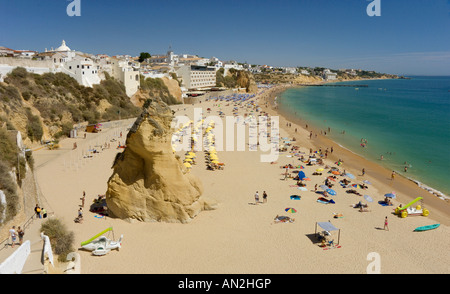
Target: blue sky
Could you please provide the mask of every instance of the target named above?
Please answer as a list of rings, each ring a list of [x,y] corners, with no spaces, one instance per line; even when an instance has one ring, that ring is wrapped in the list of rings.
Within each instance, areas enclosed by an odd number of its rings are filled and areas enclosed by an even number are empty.
[[[450,0],[381,0],[381,16],[368,17],[366,7],[373,1],[363,0],[300,0],[292,1],[242,0],[238,1],[200,0],[181,1],[169,0],[81,0],[81,16],[68,16],[65,9],[73,0],[0,0],[0,45],[15,49],[28,49],[40,51],[58,47],[64,38],[70,48],[88,53],[123,54],[136,55],[144,51],[153,54],[165,53],[170,44],[176,54],[188,53],[206,57],[215,56],[223,60],[234,60],[256,64],[267,64],[277,66],[317,66],[335,68],[358,68],[396,74],[450,75]]]

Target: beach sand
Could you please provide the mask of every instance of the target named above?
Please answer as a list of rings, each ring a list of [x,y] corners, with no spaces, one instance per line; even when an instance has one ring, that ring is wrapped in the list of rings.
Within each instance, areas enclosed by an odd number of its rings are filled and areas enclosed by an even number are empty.
[[[448,204],[440,199],[429,198],[409,181],[396,178],[392,184],[387,179],[391,176],[375,164],[367,162],[324,138],[309,140],[309,131],[298,126],[295,134],[293,125],[286,129],[286,120],[280,116],[281,137],[296,137],[299,150],[308,154],[310,148],[334,146],[334,153],[324,162],[333,167],[336,156],[344,160],[343,168],[357,176],[357,180],[367,179],[373,183],[362,193],[370,195],[375,201],[369,204],[370,212],[361,212],[350,206],[361,201],[366,203],[363,197],[345,193],[345,189],[334,183],[337,196],[332,197],[337,204],[322,204],[315,201],[320,196],[313,191],[315,184],[321,185],[326,176],[312,176],[318,166],[306,166],[303,170],[311,180],[306,182],[308,191],[301,191],[293,186],[296,182],[291,179],[284,180],[282,165],[300,163],[297,157],[287,157],[289,152],[281,153],[275,165],[260,160],[261,151],[218,151],[219,160],[225,163],[225,170],[208,171],[203,161],[204,152],[197,152],[197,163],[190,172],[202,179],[205,195],[217,200],[219,204],[216,210],[202,212],[188,224],[127,222],[109,217],[99,218],[89,211],[89,206],[98,194],[106,193],[107,181],[112,173],[112,163],[117,151],[117,141],[111,143],[111,147],[97,154],[92,158],[80,160],[80,155],[70,149],[76,140],[80,150],[95,142],[101,144],[114,138],[124,143],[129,122],[98,134],[89,134],[87,139],[66,139],[61,142],[62,148],[56,156],[48,150],[35,151],[36,174],[48,211],[52,211],[75,233],[75,245],[78,250],[80,244],[111,225],[115,232],[108,236],[117,240],[123,233],[122,249],[109,252],[106,256],[94,256],[88,251],[79,250],[83,274],[143,274],[283,274],[366,273],[372,262],[371,253],[375,252],[379,257],[380,273],[449,273],[450,256],[447,251],[450,238]],[[319,247],[315,236],[316,222],[328,222],[340,229],[340,247],[327,250]],[[399,202],[405,204],[417,196],[425,196],[425,205],[430,211],[430,217],[412,216],[403,219],[391,214]],[[218,109],[231,116],[234,106],[222,102],[204,101],[200,104],[171,106],[178,114],[192,117],[194,107],[203,107],[203,115],[208,115],[206,109],[212,108],[211,115],[217,115]],[[376,204],[385,194],[394,190],[398,193],[393,206],[387,207]],[[74,223],[84,190],[86,193],[83,224]],[[420,233],[413,232],[414,228],[441,222],[439,229]],[[268,195],[268,202],[255,204],[254,194],[257,190],[261,196],[264,190]],[[296,219],[291,223],[274,223],[276,215],[285,215]],[[382,229],[386,215],[389,221],[389,231]],[[294,194],[301,195],[301,200],[291,200],[289,196]],[[291,206],[298,211],[292,214],[284,211]],[[360,176],[361,167],[366,168],[366,176]],[[334,230],[332,237],[336,243],[339,237]],[[335,212],[342,214],[344,218],[333,218]],[[269,106],[265,111],[278,116]],[[122,138],[117,138],[120,130],[124,133]],[[240,109],[241,116],[246,112]]]

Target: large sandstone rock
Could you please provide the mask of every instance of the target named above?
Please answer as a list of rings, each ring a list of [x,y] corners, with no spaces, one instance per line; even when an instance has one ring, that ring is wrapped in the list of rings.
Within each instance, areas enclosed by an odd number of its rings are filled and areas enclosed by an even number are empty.
[[[170,126],[173,116],[171,109],[163,102],[159,100],[151,102],[134,124],[127,136],[126,149],[117,155],[113,167],[114,171],[108,182],[108,188],[106,194],[106,201],[108,209],[113,216],[128,220],[151,221],[178,222],[184,223],[188,222],[203,210],[215,208],[215,202],[206,199],[202,195],[203,189],[200,181],[186,170],[181,160],[174,155],[171,144],[172,131]]]

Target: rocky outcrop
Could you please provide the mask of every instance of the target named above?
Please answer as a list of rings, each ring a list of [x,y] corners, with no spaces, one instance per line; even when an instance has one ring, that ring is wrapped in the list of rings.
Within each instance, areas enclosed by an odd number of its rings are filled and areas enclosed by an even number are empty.
[[[183,101],[182,97],[182,93],[181,89],[177,80],[168,78],[166,77],[161,78],[168,89],[170,94],[178,101],[176,102],[182,103]]]
[[[238,86],[242,88],[245,88],[247,93],[256,93],[258,90],[257,85],[252,74],[246,71],[238,71],[237,78],[236,83],[237,81]]]
[[[147,106],[128,133],[125,150],[117,155],[113,165],[113,173],[108,182],[108,188],[106,194],[106,201],[108,209],[112,216],[127,220],[175,222],[187,223],[203,210],[214,209],[215,203],[202,195],[203,189],[200,181],[186,170],[182,162],[173,152],[171,142],[172,135],[171,124],[173,117],[172,111],[165,103],[158,99],[146,102]]]

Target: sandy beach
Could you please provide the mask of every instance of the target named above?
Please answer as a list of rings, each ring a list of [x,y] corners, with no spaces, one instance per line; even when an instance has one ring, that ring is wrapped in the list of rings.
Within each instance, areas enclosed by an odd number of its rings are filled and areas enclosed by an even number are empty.
[[[313,191],[315,185],[322,185],[329,169],[322,170],[322,175],[312,175],[319,166],[306,166],[294,153],[281,152],[276,163],[260,162],[261,151],[218,151],[218,157],[225,165],[224,170],[206,171],[203,152],[197,152],[197,163],[190,172],[199,177],[203,183],[204,194],[219,202],[217,210],[203,211],[188,224],[127,222],[109,217],[100,218],[94,213],[89,212],[89,206],[99,194],[105,194],[114,156],[123,149],[117,149],[118,143],[124,144],[127,129],[133,121],[131,120],[112,126],[97,134],[87,134],[87,138],[65,139],[58,153],[44,149],[34,152],[37,179],[48,211],[53,211],[75,234],[75,247],[108,227],[114,227],[113,239],[117,239],[123,234],[123,247],[104,256],[92,256],[90,252],[80,250],[82,274],[309,274],[366,274],[374,252],[379,256],[380,274],[449,273],[450,256],[447,251],[450,235],[450,209],[448,203],[419,188],[409,180],[398,177],[391,181],[389,172],[376,164],[359,157],[322,136],[309,140],[309,132],[298,122],[287,120],[270,107],[270,100],[284,89],[271,89],[253,98],[268,115],[279,116],[280,137],[296,138],[292,145],[299,146],[297,153],[308,156],[310,148],[315,151],[333,146],[334,150],[324,161],[324,166],[337,167],[334,163],[340,158],[344,163],[338,168],[356,176],[351,183],[372,182],[362,193],[370,195],[373,201],[369,203],[361,196],[346,193],[338,183],[344,176],[337,176],[333,187],[338,195],[331,197],[336,204],[324,204],[316,201],[319,195]],[[194,107],[202,107],[204,116],[217,115],[220,110],[226,115],[233,115],[233,108],[237,106],[239,115],[251,114],[247,104],[236,105],[219,101],[204,101],[196,105],[172,105],[177,114],[193,117]],[[425,197],[424,205],[431,211],[429,217],[409,216],[403,219],[392,214],[399,203],[405,204],[419,196]],[[316,222],[328,222],[340,229],[340,235],[334,230],[329,238],[336,243],[339,237],[340,247],[326,246],[327,250],[319,246],[315,234]],[[292,178],[285,179],[283,165],[303,165],[302,171],[312,180],[305,182],[307,191],[301,191]],[[84,190],[86,194],[83,224],[74,223]],[[394,206],[381,206],[377,202],[393,190],[397,196],[393,201]],[[413,232],[415,227],[441,223],[439,229],[423,232]],[[369,212],[361,212],[352,206],[360,201],[368,204]],[[294,218],[293,222],[277,223],[273,220],[277,215]],[[83,151],[94,147],[100,152],[87,159]],[[262,191],[268,192],[267,203],[262,203]],[[254,194],[259,191],[261,203],[255,203]],[[389,222],[389,231],[383,228],[386,215]],[[290,195],[301,195],[301,200],[290,199]],[[295,208],[296,213],[285,212],[290,207]],[[77,150],[71,150],[74,142],[78,145]],[[363,166],[367,175],[360,176]],[[341,214],[342,218],[334,218],[334,214]],[[206,108],[212,108],[211,114],[207,113]],[[292,122],[291,127],[286,127],[286,122]]]

